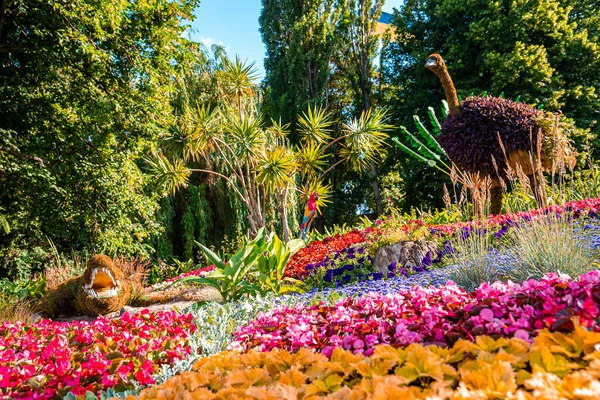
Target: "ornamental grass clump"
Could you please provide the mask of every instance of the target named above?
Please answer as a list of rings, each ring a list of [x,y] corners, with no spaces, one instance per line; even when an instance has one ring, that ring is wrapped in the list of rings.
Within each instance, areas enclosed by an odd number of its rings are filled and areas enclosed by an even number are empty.
[[[450,259],[448,263],[453,264],[450,275],[450,279],[457,283],[460,287],[468,291],[472,291],[476,289],[484,282],[492,282],[506,278],[507,272],[507,265],[497,263],[498,258],[504,256],[494,247],[496,236],[487,233],[487,229],[481,228],[463,228],[461,231],[456,233],[452,241],[455,251],[449,255]]]
[[[551,215],[546,218],[533,221],[529,224],[524,224],[513,230],[508,236],[508,251],[511,257],[513,266],[508,276],[512,281],[523,282],[529,279],[539,279],[544,275],[551,272],[566,274],[574,278],[595,269],[594,264],[598,259],[598,251],[594,249],[594,237],[583,230],[577,233],[577,229],[569,218]]]

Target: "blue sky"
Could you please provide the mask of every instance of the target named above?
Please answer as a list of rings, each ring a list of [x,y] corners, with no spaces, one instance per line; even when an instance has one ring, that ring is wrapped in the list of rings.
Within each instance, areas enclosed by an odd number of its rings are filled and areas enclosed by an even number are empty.
[[[262,77],[264,76],[263,61],[265,54],[265,49],[260,36],[258,20],[261,8],[261,0],[202,0],[200,7],[195,11],[196,19],[192,24],[191,36],[193,40],[202,42],[209,47],[213,44],[219,44],[224,46],[231,57],[238,53],[243,60],[256,61],[256,65]],[[386,0],[383,10],[390,13],[392,9],[402,4],[402,0]]]

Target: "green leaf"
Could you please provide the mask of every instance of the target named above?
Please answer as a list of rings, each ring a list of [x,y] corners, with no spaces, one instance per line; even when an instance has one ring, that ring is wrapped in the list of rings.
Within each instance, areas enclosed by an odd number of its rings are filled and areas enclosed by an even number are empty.
[[[441,125],[435,113],[435,112],[432,106],[428,107],[428,115],[432,126],[437,137],[441,134]]]
[[[187,277],[182,279],[178,282],[184,283],[188,282],[190,283],[194,283],[205,284],[212,287],[217,288],[215,289],[221,290],[221,287],[220,280],[210,278],[192,277]]]
[[[225,269],[225,265],[218,255],[217,255],[211,250],[200,243],[196,241],[195,240],[196,245],[200,248],[207,257],[211,263],[213,263],[216,267],[221,269]]]
[[[406,135],[413,146],[419,153],[425,157],[431,156],[437,160],[439,160],[440,157],[426,146],[420,141],[403,126],[400,127],[402,132]],[[418,116],[417,119],[418,121]]]
[[[408,154],[414,158],[418,160],[426,163],[431,166],[431,163],[429,162],[433,162],[433,166],[435,166],[435,161],[431,160],[428,159],[420,155],[402,143],[401,143],[397,137],[392,137],[392,141]]]
[[[92,392],[90,391],[86,391],[85,398],[85,400],[97,400],[97,396]]]
[[[287,246],[289,250],[292,255],[305,246],[305,242],[301,239],[293,239],[287,243]]]
[[[414,115],[413,118],[417,127],[422,137],[427,141],[428,145],[440,152],[442,155],[446,153],[436,140],[421,122],[418,116]],[[440,156],[433,151],[428,148],[429,153],[437,160],[440,160]],[[440,131],[441,133],[441,127],[439,127]],[[437,117],[435,120],[437,121]],[[435,114],[434,115],[435,118]]]
[[[442,114],[444,118],[447,118],[449,114],[449,106],[446,100],[442,100]]]

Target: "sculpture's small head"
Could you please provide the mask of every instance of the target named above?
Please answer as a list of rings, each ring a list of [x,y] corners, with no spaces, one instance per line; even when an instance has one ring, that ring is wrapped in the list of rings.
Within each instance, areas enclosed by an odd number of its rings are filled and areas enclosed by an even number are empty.
[[[81,279],[82,287],[78,291],[76,299],[76,307],[79,312],[92,316],[105,315],[119,310],[128,303],[132,294],[132,285],[125,279],[123,271],[115,265],[111,258],[105,255],[100,254],[92,257],[88,260],[86,269]]]
[[[446,69],[446,66],[444,61],[442,57],[438,54],[430,54],[425,65],[425,68],[427,68],[435,72],[438,71],[442,71]]]

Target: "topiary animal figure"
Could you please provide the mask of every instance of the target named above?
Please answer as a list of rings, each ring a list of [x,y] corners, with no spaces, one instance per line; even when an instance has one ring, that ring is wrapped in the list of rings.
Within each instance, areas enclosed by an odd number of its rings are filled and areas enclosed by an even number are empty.
[[[109,256],[100,254],[92,256],[88,261],[84,273],[60,284],[46,294],[35,307],[34,311],[47,318],[68,317],[79,315],[86,315],[92,317],[109,314],[120,311],[125,305],[143,307],[175,301],[192,301],[219,300],[209,293],[201,293],[192,288],[177,288],[148,292],[143,287],[143,274],[139,271],[128,271],[133,273],[128,277],[118,265],[126,269],[122,259],[117,259],[117,266]]]
[[[116,267],[111,258],[105,255],[99,254],[92,257],[88,260],[84,274],[70,279],[46,294],[36,308],[36,312],[50,318],[54,318],[60,315],[77,315],[84,314],[90,316],[104,315],[118,311],[129,302],[132,296],[132,283],[124,277],[120,268]]]
[[[449,115],[442,124],[441,133],[437,139],[452,162],[462,170],[490,177],[492,182],[490,191],[491,213],[497,215],[501,212],[503,194],[500,179],[506,179],[508,167],[515,171],[518,165],[530,181],[534,194],[538,195],[538,181],[542,175],[537,175],[541,170],[548,171],[552,168],[555,157],[555,148],[559,143],[565,147],[564,152],[573,155],[568,141],[557,128],[544,130],[543,120],[548,117],[543,112],[534,108],[529,105],[498,97],[470,97],[459,104],[456,90],[444,61],[439,54],[431,54],[424,66],[432,71],[439,77],[444,89],[449,108]],[[538,139],[542,144],[538,157]]]

